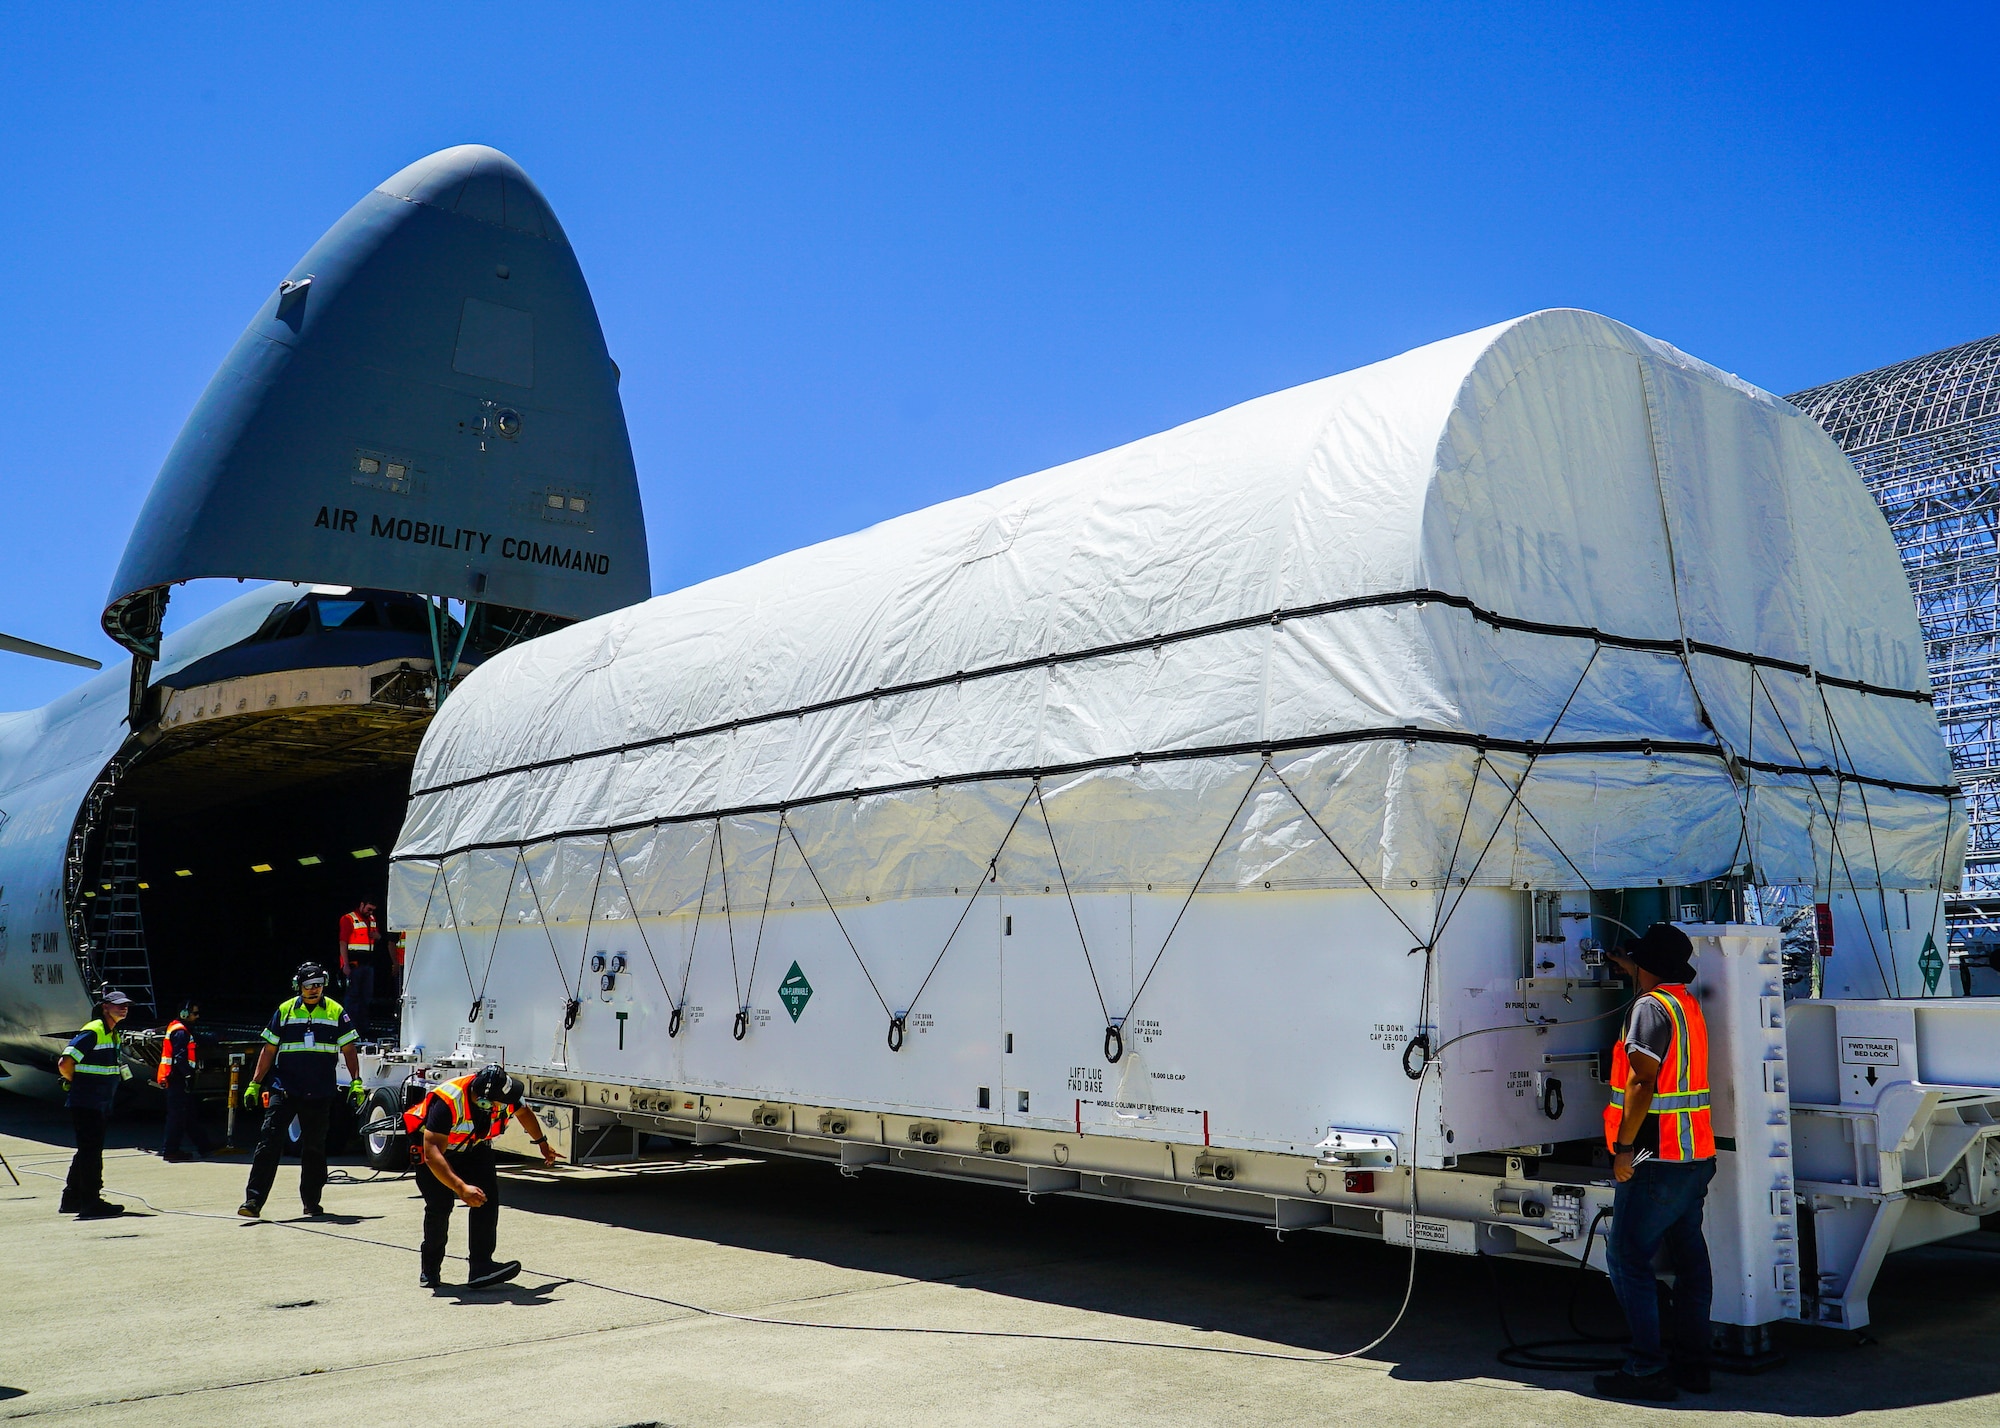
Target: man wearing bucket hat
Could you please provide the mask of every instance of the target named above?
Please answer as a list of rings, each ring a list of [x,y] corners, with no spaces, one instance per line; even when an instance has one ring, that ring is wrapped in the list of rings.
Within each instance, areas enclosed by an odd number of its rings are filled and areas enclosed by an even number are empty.
[[[1613,1051],[1610,1101],[1603,1120],[1617,1185],[1606,1251],[1607,1269],[1633,1338],[1621,1370],[1595,1378],[1597,1390],[1608,1397],[1654,1401],[1674,1399],[1680,1389],[1708,1392],[1712,1276],[1702,1225],[1705,1196],[1715,1172],[1705,1019],[1688,985],[1695,978],[1692,943],[1683,931],[1668,923],[1654,923],[1642,937],[1621,946],[1611,958],[1635,983],[1637,994]],[[1663,1246],[1675,1277],[1671,1353],[1664,1347],[1653,1261]]]

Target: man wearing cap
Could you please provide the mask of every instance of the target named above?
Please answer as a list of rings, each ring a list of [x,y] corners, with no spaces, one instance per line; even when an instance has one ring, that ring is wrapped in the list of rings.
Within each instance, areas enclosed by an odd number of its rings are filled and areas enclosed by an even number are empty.
[[[455,1078],[432,1089],[420,1103],[405,1113],[405,1128],[420,1146],[421,1158],[414,1179],[425,1203],[420,1259],[420,1287],[439,1289],[453,1205],[461,1199],[469,1208],[469,1288],[491,1287],[511,1279],[521,1270],[519,1261],[495,1262],[500,1187],[491,1142],[503,1133],[511,1116],[540,1149],[545,1165],[553,1166],[558,1158],[531,1109],[522,1104],[522,1086],[498,1065],[488,1065],[476,1073]]]
[[[360,1036],[343,1006],[325,995],[327,972],[317,962],[301,964],[293,980],[299,995],[281,1003],[262,1034],[264,1042],[252,1078],[243,1091],[243,1103],[265,1111],[239,1216],[257,1219],[275,1180],[292,1119],[299,1121],[300,1195],[306,1215],[322,1215],[321,1195],[326,1178],[326,1136],[336,1088],[335,1060],[345,1057],[348,1092],[358,1107],[365,1096],[355,1045]],[[275,1065],[277,1075],[267,1094],[264,1082]]]
[[[1693,944],[1678,927],[1657,923],[1612,954],[1612,961],[1635,982],[1637,994],[1613,1052],[1610,1104],[1603,1115],[1616,1185],[1606,1267],[1633,1337],[1622,1369],[1596,1378],[1597,1391],[1615,1399],[1670,1401],[1682,1390],[1708,1392],[1712,1270],[1702,1228],[1704,1200],[1715,1171],[1715,1146],[1711,1125],[1707,1030],[1701,1007],[1690,991]],[[1671,1353],[1664,1347],[1653,1261],[1663,1246],[1674,1277]]]
[[[123,1064],[116,1028],[129,1012],[130,999],[115,989],[106,989],[99,998],[99,1018],[88,1023],[72,1038],[58,1058],[57,1068],[66,1085],[65,1105],[71,1112],[76,1148],[60,1203],[60,1212],[84,1219],[108,1218],[124,1214],[126,1207],[102,1199],[102,1156],[106,1125],[117,1087],[132,1074]]]

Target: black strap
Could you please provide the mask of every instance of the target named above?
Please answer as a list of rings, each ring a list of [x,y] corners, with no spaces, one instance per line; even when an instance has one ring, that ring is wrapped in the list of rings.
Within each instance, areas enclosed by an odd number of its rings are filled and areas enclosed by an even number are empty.
[[[1466,596],[1426,589],[1367,595],[1218,621],[1185,629],[889,685],[813,703],[605,747],[516,764],[412,790],[413,798],[523,773],[591,759],[613,757],[686,739],[729,732],[893,697],[1119,655],[1271,625],[1362,610],[1434,603],[1465,611],[1477,621],[1498,629],[1558,638],[1590,640],[1594,645],[1683,657],[1695,653],[1812,678],[1816,683],[1874,696],[1929,703],[1934,697],[1925,691],[1899,689],[1818,673],[1810,665],[1701,641],[1628,636],[1589,627],[1521,619],[1482,608]]]

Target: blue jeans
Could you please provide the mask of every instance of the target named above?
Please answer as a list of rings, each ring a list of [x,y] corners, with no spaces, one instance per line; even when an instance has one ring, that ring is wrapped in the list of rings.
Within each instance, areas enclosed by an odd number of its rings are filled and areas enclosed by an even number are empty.
[[[1615,1294],[1626,1317],[1632,1336],[1624,1371],[1635,1377],[1666,1370],[1670,1361],[1664,1349],[1653,1260],[1663,1245],[1674,1277],[1672,1337],[1677,1357],[1686,1362],[1708,1362],[1713,1289],[1709,1256],[1702,1231],[1703,1205],[1717,1164],[1711,1159],[1680,1162],[1645,1161],[1636,1166],[1632,1179],[1616,1186],[1612,1224],[1606,1246],[1606,1264]]]

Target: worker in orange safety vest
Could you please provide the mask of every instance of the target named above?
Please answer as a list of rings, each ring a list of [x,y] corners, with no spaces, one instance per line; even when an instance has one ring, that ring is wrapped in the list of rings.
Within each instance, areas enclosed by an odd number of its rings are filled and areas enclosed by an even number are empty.
[[[533,1111],[522,1103],[522,1086],[496,1064],[442,1083],[404,1114],[405,1129],[421,1152],[415,1180],[425,1203],[419,1282],[423,1288],[440,1289],[452,1208],[461,1199],[469,1208],[469,1288],[489,1288],[511,1279],[521,1270],[519,1261],[495,1262],[500,1187],[491,1142],[503,1133],[511,1117],[540,1150],[546,1166],[558,1160]]]
[[[1695,979],[1690,938],[1672,923],[1654,923],[1642,937],[1621,946],[1611,958],[1634,982],[1637,994],[1613,1050],[1610,1097],[1603,1121],[1616,1187],[1605,1265],[1633,1336],[1622,1369],[1596,1378],[1596,1389],[1607,1397],[1646,1401],[1672,1400],[1682,1390],[1708,1392],[1712,1273],[1702,1225],[1706,1193],[1715,1173],[1707,1029],[1701,1006],[1687,985]],[[1654,1262],[1663,1246],[1673,1275],[1671,1350],[1664,1346]]]
[[[380,936],[375,903],[364,898],[354,911],[342,915],[339,924],[338,966],[345,981],[345,1007],[359,1030],[367,1034]]]
[[[213,1154],[214,1145],[200,1121],[199,1103],[193,1092],[193,1081],[199,1066],[199,1050],[190,1024],[199,1019],[199,1005],[189,999],[168,1025],[162,1039],[160,1058],[156,1072],[156,1083],[164,1091],[166,1104],[165,1129],[161,1154],[163,1161],[178,1162]],[[192,1156],[182,1151],[183,1137],[193,1140],[196,1153]]]

